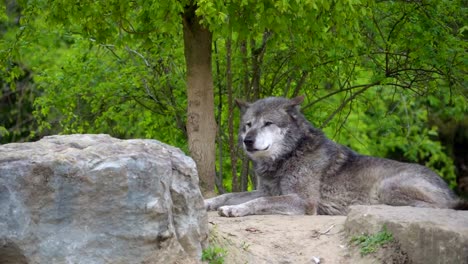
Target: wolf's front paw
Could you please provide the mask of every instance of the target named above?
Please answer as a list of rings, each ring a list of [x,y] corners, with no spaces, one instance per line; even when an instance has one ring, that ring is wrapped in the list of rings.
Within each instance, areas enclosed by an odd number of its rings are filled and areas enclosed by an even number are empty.
[[[231,217],[239,217],[247,215],[249,212],[248,208],[243,205],[234,205],[232,206],[223,206],[218,208],[218,212],[220,216]]]

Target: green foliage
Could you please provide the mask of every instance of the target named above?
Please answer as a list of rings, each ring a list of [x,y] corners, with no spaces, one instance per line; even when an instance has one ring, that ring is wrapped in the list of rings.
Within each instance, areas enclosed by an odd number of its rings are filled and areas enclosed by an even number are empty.
[[[226,250],[222,248],[218,247],[208,247],[202,251],[202,261],[206,261],[211,264],[220,264],[224,263],[225,260],[224,259],[226,255]]]
[[[383,226],[382,230],[376,234],[370,235],[364,235],[356,236],[352,237],[350,242],[354,245],[359,247],[361,256],[364,256],[376,252],[380,248],[386,244],[394,241],[393,235],[387,231],[387,227]]]
[[[332,77],[317,85],[330,89],[314,89],[313,93],[308,93],[310,102],[304,109],[312,121],[318,126],[323,128],[328,136],[364,154],[393,158],[398,160],[421,163],[435,170],[454,188],[455,184],[455,171],[451,150],[440,144],[438,134],[439,130],[443,128],[430,125],[432,116],[450,116],[449,120],[461,121],[468,111],[466,83],[462,65],[466,65],[466,56],[461,55],[466,47],[459,34],[462,22],[464,8],[457,9],[461,2],[435,1],[428,1],[426,7],[415,3],[389,2],[370,3],[371,12],[361,21],[363,36],[362,43],[367,43],[357,47],[359,58],[353,57],[346,58],[346,54],[338,55],[339,60],[329,65],[319,65],[314,72],[323,71],[314,77],[320,80],[321,76]]]
[[[7,129],[5,127],[1,126],[0,127],[0,137],[3,137],[8,135],[9,133]]]
[[[37,124],[34,119],[32,114],[33,108],[33,103],[38,93],[32,80],[32,72],[28,67],[26,61],[22,59],[16,48],[23,43],[17,38],[24,34],[25,30],[23,27],[19,27],[16,18],[19,14],[14,1],[9,1],[0,4],[0,144],[18,141],[34,140]]]
[[[73,42],[68,49],[69,53],[63,54],[58,63],[52,66],[36,78],[39,87],[43,89],[45,95],[36,100],[36,116],[42,120],[42,128],[50,128],[50,117],[57,119],[60,129],[65,133],[108,133],[121,138],[139,137],[148,138],[156,138],[174,145],[184,146],[185,136],[183,130],[177,128],[184,127],[181,118],[185,115],[181,110],[185,104],[183,84],[179,78],[171,80],[172,70],[179,70],[172,68],[173,58],[161,59],[155,62],[150,54],[142,54],[130,47],[120,48],[110,45],[95,45],[93,41],[76,36],[71,36]]]
[[[292,97],[301,94],[307,96],[302,109],[314,125],[323,129],[330,138],[365,154],[424,164],[438,172],[454,188],[456,184],[453,155],[448,145],[441,145],[440,132],[446,128],[431,121],[435,117],[456,122],[464,119],[468,112],[466,76],[466,10],[461,1],[407,1],[338,0],[334,1],[236,1],[198,0],[196,12],[213,32],[213,68],[216,91],[216,119],[218,123],[218,166],[219,189],[234,190],[251,189],[254,181],[237,145],[238,112],[233,106],[232,98],[251,100],[271,95]],[[0,122],[2,143],[33,139],[45,134],[68,133],[107,133],[120,138],[154,138],[188,150],[185,127],[186,110],[185,64],[181,13],[188,1],[105,1],[35,0],[15,2],[16,6],[0,4],[0,78],[2,85],[0,93]],[[24,124],[18,124],[18,120],[29,120]]]
[[[60,10],[60,17],[54,16],[55,8],[42,8],[45,1],[33,1],[24,7],[27,14],[26,26],[17,29],[13,28],[8,32],[9,41],[4,43],[4,56],[2,60],[22,61],[26,69],[33,72],[34,91],[42,96],[29,97],[34,101],[34,118],[38,126],[30,133],[107,133],[120,138],[128,138],[137,137],[158,139],[187,150],[184,119],[186,102],[183,63],[183,47],[179,38],[181,32],[170,33],[176,38],[168,38],[167,33],[157,34],[153,32],[145,34],[144,38],[135,38],[136,33],[119,32],[114,35],[109,32],[104,32],[98,37],[94,36],[88,31],[84,32],[87,23],[91,20],[66,15]],[[13,88],[21,73],[17,67],[4,69],[6,83]],[[65,27],[55,23],[61,19],[71,23],[79,20],[84,23],[81,29],[79,23]],[[93,13],[94,6],[90,5],[89,16],[95,15],[95,21],[112,18]],[[133,30],[144,30],[135,27],[141,17],[137,17],[136,21],[125,20],[132,24]],[[53,7],[59,7],[61,3],[55,1]],[[104,40],[99,43],[98,38]]]

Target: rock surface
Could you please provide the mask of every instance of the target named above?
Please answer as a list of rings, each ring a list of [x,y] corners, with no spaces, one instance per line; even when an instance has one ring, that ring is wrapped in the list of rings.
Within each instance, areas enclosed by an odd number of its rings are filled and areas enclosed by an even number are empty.
[[[410,263],[418,264],[435,263],[468,263],[468,211],[458,211],[447,209],[417,208],[411,207],[396,207],[381,205],[376,206],[352,206],[345,223],[345,230],[348,236],[359,235],[364,233],[369,234],[374,234],[382,230],[384,225],[393,236],[398,243],[400,248],[407,256]]]
[[[119,140],[106,135],[70,135],[66,136],[51,136],[34,143],[7,144],[0,146],[0,263],[194,263],[199,262],[202,248],[206,242],[208,230],[207,216],[198,186],[198,178],[194,161],[177,149],[154,140]]]

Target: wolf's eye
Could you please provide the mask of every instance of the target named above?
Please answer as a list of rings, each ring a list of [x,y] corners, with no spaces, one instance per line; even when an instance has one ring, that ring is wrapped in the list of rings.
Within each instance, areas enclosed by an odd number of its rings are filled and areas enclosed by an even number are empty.
[[[264,123],[265,128],[266,127],[272,125],[273,125],[273,123],[269,121],[268,121]]]
[[[246,128],[250,128],[251,126],[251,122],[247,122],[245,125]]]

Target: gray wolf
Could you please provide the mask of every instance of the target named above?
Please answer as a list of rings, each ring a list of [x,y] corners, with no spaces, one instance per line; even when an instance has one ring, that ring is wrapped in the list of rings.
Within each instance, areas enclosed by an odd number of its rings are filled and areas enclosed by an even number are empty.
[[[237,217],[254,214],[308,214],[347,215],[349,205],[358,204],[362,205],[383,204],[398,206],[406,206],[444,208],[454,208],[458,203],[458,199],[441,177],[426,167],[416,164],[404,163],[387,159],[361,155],[348,148],[329,139],[309,122],[299,110],[303,97],[290,98],[270,97],[251,103],[236,101],[242,114],[239,135],[239,142],[252,162],[258,180],[257,189],[251,192],[229,193],[205,200],[206,210],[217,210],[221,216]]]

